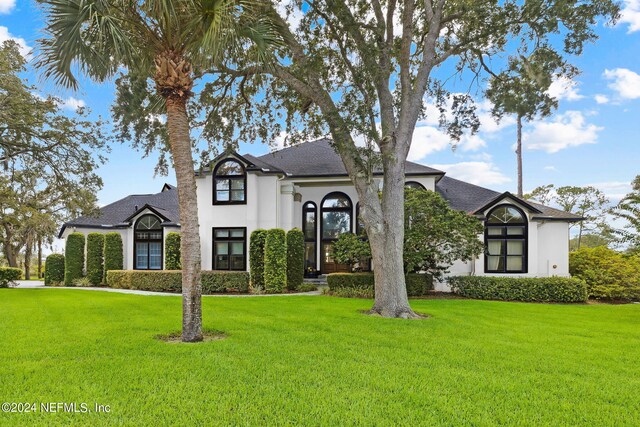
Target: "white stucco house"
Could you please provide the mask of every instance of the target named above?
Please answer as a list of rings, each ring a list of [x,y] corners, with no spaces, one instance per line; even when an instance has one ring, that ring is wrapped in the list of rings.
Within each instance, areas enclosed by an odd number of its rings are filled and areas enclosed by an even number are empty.
[[[358,197],[339,156],[325,138],[282,149],[259,157],[228,152],[213,161],[207,169],[197,172],[198,209],[202,250],[202,267],[206,270],[248,270],[248,250],[249,236],[254,229],[279,227],[286,230],[297,227],[303,230],[305,237],[305,266],[326,274],[345,270],[346,266],[335,263],[331,257],[330,246],[341,233],[358,232],[360,227]],[[439,192],[452,207],[478,217],[485,225],[485,253],[474,262],[454,264],[450,274],[537,276],[568,275],[569,224],[582,218],[552,208],[520,199],[509,193],[500,193],[448,177],[443,172],[417,163],[406,162],[406,185]],[[125,269],[164,269],[164,240],[168,232],[180,230],[176,187],[166,184],[159,193],[129,196],[103,207],[98,217],[81,217],[63,224],[59,237],[65,238],[72,232],[119,232],[123,239]]]

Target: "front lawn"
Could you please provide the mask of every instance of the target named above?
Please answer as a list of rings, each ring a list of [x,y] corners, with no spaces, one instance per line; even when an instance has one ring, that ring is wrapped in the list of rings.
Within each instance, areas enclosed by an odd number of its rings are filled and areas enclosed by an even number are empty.
[[[199,425],[462,425],[526,424],[532,425],[640,425],[640,305],[547,305],[461,300],[413,300],[413,309],[433,316],[425,320],[393,320],[368,317],[358,312],[371,307],[371,301],[325,297],[204,298],[204,327],[225,331],[227,339],[197,344],[175,344],[158,341],[153,336],[180,330],[182,304],[179,297],[152,297],[77,290],[0,289],[0,401],[5,402],[71,402],[110,405],[111,413],[0,413],[0,425],[54,424]]]

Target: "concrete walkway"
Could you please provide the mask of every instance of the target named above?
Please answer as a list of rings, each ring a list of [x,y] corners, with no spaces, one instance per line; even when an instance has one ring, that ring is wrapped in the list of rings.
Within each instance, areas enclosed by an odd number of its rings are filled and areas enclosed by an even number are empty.
[[[97,291],[148,296],[168,296],[181,297],[181,294],[165,292],[156,292],[137,290],[121,289],[98,287],[45,287],[42,281],[17,281],[18,285],[14,288],[23,289],[59,289],[76,290]],[[311,296],[320,295],[321,291],[313,291],[309,292],[284,294],[227,294],[203,295],[203,297],[273,297],[296,296]]]

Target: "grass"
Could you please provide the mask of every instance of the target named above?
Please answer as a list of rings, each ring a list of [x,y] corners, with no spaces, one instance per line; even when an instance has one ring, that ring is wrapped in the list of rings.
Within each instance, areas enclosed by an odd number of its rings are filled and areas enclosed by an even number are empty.
[[[111,413],[0,413],[0,425],[121,425],[484,425],[507,424],[534,425],[640,425],[640,305],[546,305],[446,299],[412,301],[415,310],[432,315],[429,319],[412,321],[375,318],[357,312],[370,307],[371,301],[325,297],[204,298],[204,324],[207,329],[223,331],[226,338],[198,344],[163,343],[155,336],[180,330],[180,297],[153,297],[72,290],[0,289],[0,401],[5,402],[80,402],[110,405]]]

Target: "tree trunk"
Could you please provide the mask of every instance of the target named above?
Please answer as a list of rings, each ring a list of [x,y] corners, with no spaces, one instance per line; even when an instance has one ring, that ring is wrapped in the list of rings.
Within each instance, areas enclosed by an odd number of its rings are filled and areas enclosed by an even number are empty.
[[[17,256],[18,252],[12,243],[13,238],[13,234],[10,227],[6,224],[4,225],[5,233],[3,245],[3,251],[9,267],[18,268],[18,263]]]
[[[183,312],[182,341],[187,342],[202,341],[201,277],[201,253],[198,218],[196,185],[186,104],[187,96],[166,96],[167,126],[172,157],[177,180],[181,234],[182,291],[183,295]]]
[[[25,246],[24,270],[24,274],[25,280],[30,280],[30,269],[31,265],[32,249],[32,244],[30,240],[29,238]]]
[[[37,248],[38,256],[38,277],[39,279],[43,278],[42,269],[42,237],[38,236]]]
[[[518,114],[517,117],[517,146],[516,150],[517,162],[517,179],[518,181],[517,196],[521,198],[523,197],[523,178],[522,155],[522,115]]]
[[[375,284],[375,296],[374,305],[370,312],[384,317],[405,318],[415,318],[419,317],[410,307],[406,288],[403,258],[404,240],[404,187],[405,165],[401,155],[383,156],[384,172],[384,179],[382,195],[382,222],[381,227],[372,227],[369,236],[372,254]]]

